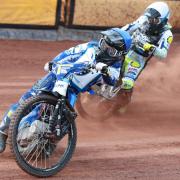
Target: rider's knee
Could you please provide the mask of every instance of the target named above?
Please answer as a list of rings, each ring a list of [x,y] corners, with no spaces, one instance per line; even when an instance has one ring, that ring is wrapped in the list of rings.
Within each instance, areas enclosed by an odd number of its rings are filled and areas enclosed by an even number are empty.
[[[133,89],[134,85],[134,80],[126,77],[122,78],[122,83],[121,88],[125,90],[130,91]]]

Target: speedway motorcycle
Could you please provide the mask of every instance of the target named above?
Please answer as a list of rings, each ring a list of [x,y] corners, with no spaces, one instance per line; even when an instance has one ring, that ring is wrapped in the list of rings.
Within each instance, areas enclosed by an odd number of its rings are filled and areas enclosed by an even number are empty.
[[[55,174],[65,167],[72,156],[76,146],[77,134],[76,123],[75,119],[77,115],[74,108],[78,95],[84,92],[94,93],[93,86],[98,86],[99,90],[102,89],[102,77],[104,73],[97,71],[93,65],[88,65],[82,71],[82,67],[75,67],[71,64],[56,63],[56,67],[54,70],[55,75],[57,75],[56,82],[52,90],[49,91],[41,89],[38,94],[28,99],[22,103],[14,113],[11,119],[9,130],[9,140],[11,151],[18,165],[26,172],[32,175],[40,177],[47,177]],[[62,79],[57,79],[61,72],[66,72]]]

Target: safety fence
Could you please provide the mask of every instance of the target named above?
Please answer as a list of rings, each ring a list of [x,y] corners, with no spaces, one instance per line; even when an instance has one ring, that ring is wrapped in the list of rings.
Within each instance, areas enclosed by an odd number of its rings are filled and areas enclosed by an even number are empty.
[[[0,27],[4,27],[37,28],[57,28],[61,25],[71,28],[90,29],[103,29],[111,27],[120,27],[128,23],[132,22],[136,19],[143,13],[145,9],[150,3],[155,2],[155,0],[24,0],[0,0]],[[171,8],[171,18],[170,22],[174,28],[180,30],[180,1],[174,0],[165,0]]]
[[[25,28],[54,28],[58,26],[59,22],[60,5],[60,1],[56,0],[0,0],[0,27]]]

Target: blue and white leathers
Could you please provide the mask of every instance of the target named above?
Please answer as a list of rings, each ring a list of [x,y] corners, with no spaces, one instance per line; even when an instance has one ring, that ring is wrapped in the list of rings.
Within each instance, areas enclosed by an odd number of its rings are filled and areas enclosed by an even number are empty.
[[[12,114],[22,102],[32,96],[38,94],[40,90],[49,91],[56,91],[63,88],[57,88],[61,86],[66,86],[66,89],[65,91],[59,93],[65,93],[61,95],[67,95],[70,103],[74,106],[78,92],[82,92],[87,91],[90,86],[100,80],[102,81],[102,76],[98,73],[92,76],[91,74],[87,74],[83,76],[81,73],[82,69],[89,64],[96,64],[96,54],[98,50],[98,42],[90,42],[88,43],[82,44],[64,51],[54,58],[52,61],[54,64],[51,71],[44,77],[35,83],[33,87],[26,92],[20,99],[17,103],[12,105],[5,115],[0,126],[0,131],[6,134],[10,122],[10,118]],[[105,83],[113,85],[119,77],[120,69],[122,64],[120,59],[115,62],[112,66],[108,67],[108,71],[110,75],[110,78],[104,79]],[[73,88],[67,88],[69,86]]]

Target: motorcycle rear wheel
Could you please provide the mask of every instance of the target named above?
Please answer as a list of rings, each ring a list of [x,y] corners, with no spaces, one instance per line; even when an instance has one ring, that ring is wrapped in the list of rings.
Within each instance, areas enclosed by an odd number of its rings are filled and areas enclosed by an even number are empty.
[[[116,102],[109,100],[106,99],[102,97],[98,96],[94,96],[86,94],[85,96],[79,95],[76,105],[76,109],[77,109],[79,115],[84,118],[89,120],[96,119],[103,120],[107,119],[112,116],[112,115],[116,110],[119,107]],[[92,107],[89,107],[89,105],[92,105]]]
[[[132,91],[122,94],[119,94],[111,100],[108,100],[102,97],[98,96],[94,96],[87,94],[85,96],[79,95],[76,105],[76,108],[80,116],[84,118],[89,120],[96,119],[103,120],[107,119],[117,112],[123,112],[124,110],[130,102],[131,101]],[[90,106],[91,105],[93,106]]]

